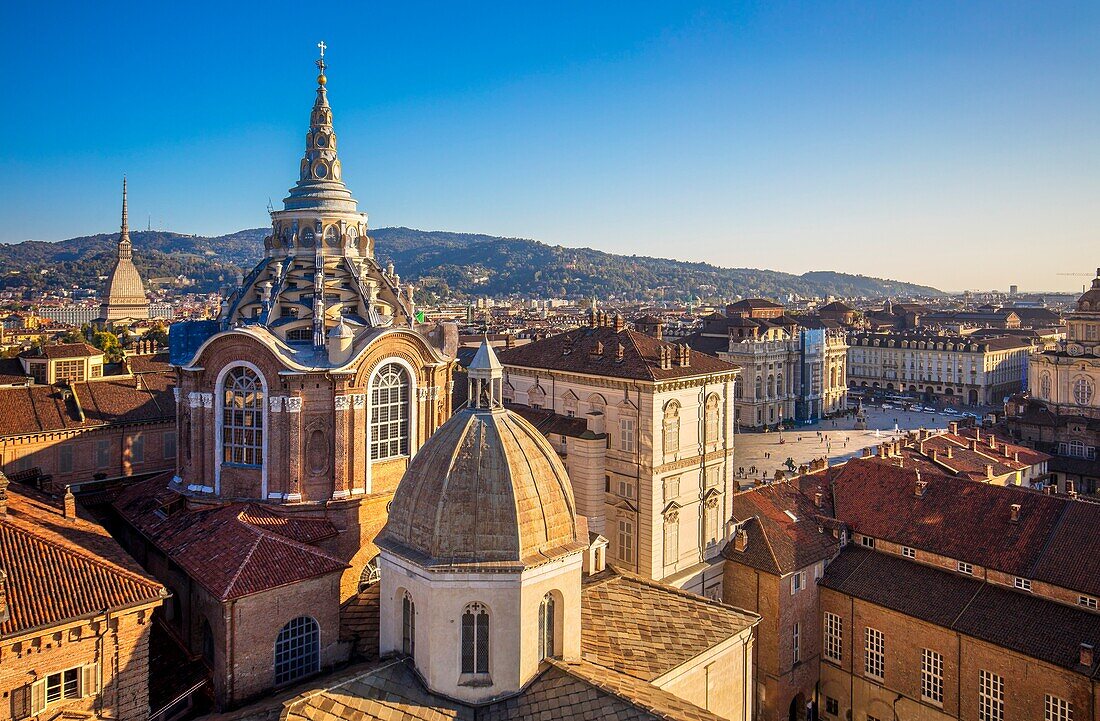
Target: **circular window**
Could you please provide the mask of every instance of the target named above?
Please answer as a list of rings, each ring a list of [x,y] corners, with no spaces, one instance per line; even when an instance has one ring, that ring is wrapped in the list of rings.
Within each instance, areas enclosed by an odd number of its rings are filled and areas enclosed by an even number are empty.
[[[1092,383],[1087,379],[1081,378],[1074,383],[1073,392],[1075,402],[1079,405],[1088,405],[1091,403],[1094,391]]]
[[[321,134],[318,134],[315,141],[317,147],[322,148],[326,147],[327,143],[327,139],[325,135]]]
[[[322,162],[316,162],[313,167],[313,172],[315,177],[321,179],[327,177],[328,173],[328,167]]]

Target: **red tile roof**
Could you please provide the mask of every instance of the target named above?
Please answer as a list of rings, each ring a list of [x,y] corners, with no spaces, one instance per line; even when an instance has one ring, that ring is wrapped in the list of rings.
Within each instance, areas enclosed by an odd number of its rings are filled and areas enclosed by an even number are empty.
[[[661,381],[717,373],[732,373],[737,371],[737,366],[693,350],[689,350],[689,366],[680,366],[675,363],[678,346],[639,332],[626,329],[618,331],[611,327],[582,327],[519,347],[500,351],[499,360],[507,366],[564,371],[584,374],[653,381]],[[658,356],[660,348],[668,348],[674,360],[670,368],[661,368]],[[621,342],[624,351],[622,360],[617,359],[616,348]]]
[[[831,557],[839,550],[839,540],[832,535],[833,519],[822,517],[826,510],[817,508],[812,500],[789,483],[781,482],[738,493],[733,496],[733,520],[745,523],[744,528],[748,535],[748,543],[742,551],[738,551],[734,542],[730,542],[723,551],[726,558],[777,575],[789,573]]]
[[[1027,577],[1056,525],[1068,500],[1015,487],[991,486],[953,477],[920,475],[927,484],[922,497],[916,497],[917,471],[856,458],[843,466],[833,479],[833,501],[837,518],[848,524],[853,532],[883,539],[1012,574]],[[1021,505],[1018,522],[1011,522],[1011,507],[1014,503]]]
[[[96,615],[108,609],[116,610],[160,601],[167,592],[163,586],[144,574],[99,525],[79,518],[66,520],[48,497],[12,483],[8,491],[8,513],[0,516],[0,565],[7,573],[6,588],[9,617],[0,624],[0,637],[10,637],[36,628],[52,626],[70,620]]]
[[[165,375],[150,372],[137,378],[106,379],[75,383],[69,388],[53,385],[36,385],[0,388],[0,436],[19,435],[55,430],[65,430],[123,423],[171,421],[175,414],[175,403],[172,391],[174,380]],[[84,415],[83,420],[71,394],[75,394]]]
[[[48,344],[32,350],[25,351],[20,354],[20,358],[45,358],[53,360],[103,355],[103,351],[83,342],[64,344]]]
[[[167,475],[162,475],[129,487],[113,504],[124,519],[177,564],[192,578],[220,600],[238,598],[325,574],[341,572],[348,566],[337,558],[303,541],[315,541],[335,534],[335,529],[326,519],[315,517],[297,518],[280,514],[256,504],[246,503],[187,507],[185,497],[166,487]],[[166,514],[163,508],[183,505],[180,509]]]

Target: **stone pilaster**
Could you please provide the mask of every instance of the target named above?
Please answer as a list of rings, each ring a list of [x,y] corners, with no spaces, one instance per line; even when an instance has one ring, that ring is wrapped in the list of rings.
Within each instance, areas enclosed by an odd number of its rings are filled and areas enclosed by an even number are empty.
[[[287,481],[288,485],[285,500],[289,502],[297,502],[302,500],[301,489],[301,462],[302,458],[301,415],[303,400],[300,396],[287,396],[284,401],[287,420]]]
[[[366,482],[367,476],[366,467],[368,462],[365,444],[366,436],[365,426],[366,420],[366,395],[362,393],[356,393],[351,395],[352,403],[351,416],[352,416],[350,445],[351,449],[349,467],[349,486],[352,494],[362,494],[366,492]]]
[[[346,394],[334,396],[334,477],[332,498],[336,500],[346,498],[350,495],[348,452],[349,447],[348,438],[348,420],[351,413],[351,396]]]
[[[284,405],[284,396],[268,396],[268,461],[267,465],[268,471],[268,498],[275,500],[284,498],[287,491],[286,459],[287,455],[287,414],[283,413]]]

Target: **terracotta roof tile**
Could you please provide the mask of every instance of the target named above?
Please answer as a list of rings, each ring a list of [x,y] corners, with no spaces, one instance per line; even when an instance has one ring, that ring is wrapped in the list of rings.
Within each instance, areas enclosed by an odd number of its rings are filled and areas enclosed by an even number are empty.
[[[140,376],[140,380],[132,378],[106,379],[75,383],[69,388],[52,385],[36,385],[12,387],[0,387],[0,436],[28,434],[54,430],[65,430],[121,423],[152,421],[170,421],[174,418],[175,404],[172,389],[174,380],[164,375],[153,373]],[[85,415],[82,421],[76,402]],[[69,395],[75,393],[76,401]]]
[[[778,575],[789,573],[833,556],[839,548],[839,540],[831,534],[832,519],[823,517],[827,509],[815,507],[813,501],[788,482],[780,482],[735,494],[733,498],[733,519],[738,522],[747,521],[744,527],[749,536],[748,544],[743,551],[738,551],[734,542],[729,543],[722,552],[726,558]]]
[[[7,573],[6,587],[9,617],[0,624],[0,637],[12,636],[32,629],[100,613],[107,609],[117,609],[158,601],[166,592],[164,587],[144,574],[100,526],[79,518],[67,519],[41,495],[13,484],[9,488],[8,513],[0,517],[0,565]]]
[[[298,581],[344,570],[347,564],[319,549],[294,539],[317,536],[328,522],[321,519],[297,519],[286,517],[279,523],[278,515],[254,504],[240,503],[189,508],[181,495],[165,487],[167,477],[162,475],[129,487],[114,503],[116,510],[134,527],[217,598],[224,600],[241,597]],[[169,506],[181,506],[178,510],[166,514],[163,509]]]
[[[696,351],[690,351],[689,365],[682,366],[674,364],[669,368],[661,369],[658,357],[658,348],[670,348],[675,359],[676,345],[636,331],[626,329],[617,331],[610,327],[584,327],[500,352],[499,359],[507,366],[545,369],[594,375],[653,381],[661,381],[707,374],[736,372],[737,366]],[[620,342],[623,346],[623,359],[618,361],[616,348]]]
[[[47,358],[52,360],[103,355],[103,351],[83,342],[64,344],[48,344],[32,350],[25,351],[19,355],[23,358]]]

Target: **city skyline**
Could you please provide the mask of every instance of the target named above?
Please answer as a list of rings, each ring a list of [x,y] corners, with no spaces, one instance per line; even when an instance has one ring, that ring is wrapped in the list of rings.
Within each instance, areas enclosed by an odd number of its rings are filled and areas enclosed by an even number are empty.
[[[75,21],[61,25],[47,49],[35,35],[12,31],[40,22],[31,8],[5,8],[4,56],[26,70],[9,78],[9,92],[35,111],[40,142],[28,153],[25,115],[12,113],[0,122],[13,142],[3,149],[0,212],[6,220],[0,241],[55,240],[113,229],[117,178],[129,174],[134,224],[210,236],[263,225],[268,198],[277,206],[293,178],[317,40],[325,39],[346,177],[376,227],[393,225],[532,238],[553,244],[794,272],[823,269],[895,278],[953,290],[1017,286],[1026,290],[1080,290],[1080,279],[1057,275],[1081,270],[1057,259],[1088,248],[1097,180],[1096,102],[1085,84],[1099,63],[1088,40],[1097,24],[1097,9],[1083,5],[1000,5],[930,10],[900,5],[831,12],[817,8],[648,7],[627,13],[605,8],[581,16],[577,5],[556,12],[500,8],[473,18],[455,9],[349,12],[334,8],[331,23],[285,22],[290,6],[259,18],[226,8],[223,23],[193,24],[187,38],[163,34],[186,10],[71,9]],[[271,102],[279,87],[302,88],[299,102]],[[918,243],[926,252],[905,254],[905,264],[884,262]],[[160,44],[109,41],[118,37],[157,38]]]

